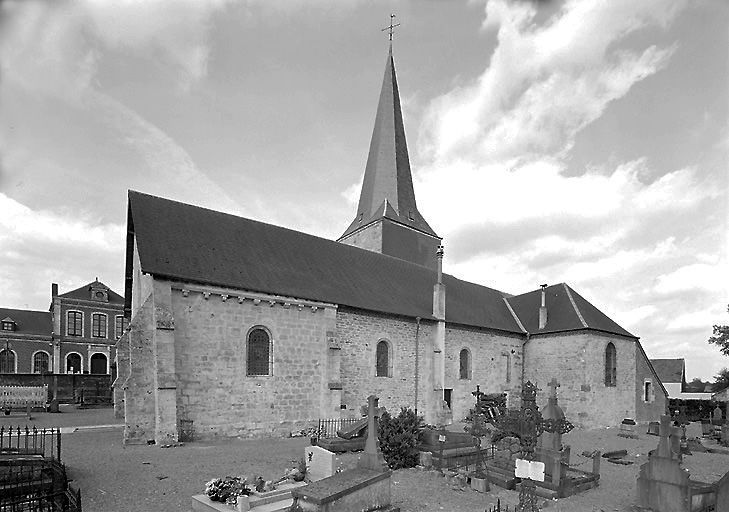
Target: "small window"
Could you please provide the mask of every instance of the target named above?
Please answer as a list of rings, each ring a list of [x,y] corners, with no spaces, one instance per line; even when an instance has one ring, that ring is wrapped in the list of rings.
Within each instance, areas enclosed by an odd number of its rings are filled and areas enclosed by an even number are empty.
[[[616,378],[617,374],[616,357],[616,349],[613,343],[611,341],[607,346],[605,352],[605,386],[610,387],[615,387],[617,379]]]
[[[459,369],[460,379],[465,380],[471,378],[471,357],[470,353],[468,349],[465,348],[460,351],[459,362]]]
[[[2,324],[1,329],[5,331],[14,331],[15,329],[15,323],[11,321],[3,321]]]
[[[15,354],[13,351],[6,349],[2,349],[0,352],[0,373],[15,373]]]
[[[248,335],[247,354],[247,375],[252,376],[264,376],[271,375],[271,338],[266,330],[259,328],[253,328]]]
[[[502,356],[505,367],[505,382],[510,384],[511,380],[511,354],[507,353],[502,354]]]
[[[385,340],[381,340],[377,343],[376,350],[376,377],[391,377],[390,360],[390,348],[389,343]]]
[[[71,374],[80,374],[82,371],[82,363],[81,356],[76,353],[69,353],[66,357],[66,373]]]
[[[125,320],[124,316],[118,314],[115,318],[115,339],[119,339],[123,335],[125,327]]]
[[[49,370],[49,354],[43,351],[39,351],[33,355],[32,368],[33,373],[39,374],[37,373],[43,374]]]
[[[92,316],[92,337],[103,338],[107,338],[107,315],[102,313],[94,313]]]
[[[83,324],[83,316],[82,312],[76,311],[69,311],[67,314],[67,335],[72,336],[82,336]]]
[[[652,400],[652,382],[650,381],[645,381],[644,384],[644,402],[651,402]]]
[[[90,374],[107,374],[107,359],[106,354],[96,353],[91,356],[90,361]]]

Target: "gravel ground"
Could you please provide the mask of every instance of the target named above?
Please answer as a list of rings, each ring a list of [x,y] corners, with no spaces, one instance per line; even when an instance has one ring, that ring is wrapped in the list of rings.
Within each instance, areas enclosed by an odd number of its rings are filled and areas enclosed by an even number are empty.
[[[104,427],[97,429],[80,429],[63,436],[63,459],[75,486],[81,487],[84,512],[107,511],[111,512],[134,511],[177,512],[190,510],[190,497],[201,492],[206,481],[217,476],[261,474],[268,479],[281,475],[303,451],[309,440],[304,438],[253,440],[228,439],[211,442],[198,441],[167,449],[151,446],[123,446],[119,427]],[[564,512],[631,511],[635,500],[636,480],[640,465],[647,460],[647,452],[657,447],[658,437],[641,434],[638,440],[617,437],[617,428],[585,431],[574,431],[564,436],[563,442],[572,446],[572,465],[589,471],[592,460],[580,455],[582,451],[628,449],[628,456],[624,458],[635,463],[627,466],[611,464],[602,458],[600,487],[576,496],[543,504],[544,509]],[[392,482],[393,503],[401,507],[402,512],[469,512],[482,511],[500,499],[502,503],[512,506],[518,502],[518,493],[492,486],[492,492],[485,494],[455,488],[435,472],[408,469],[394,472]],[[64,427],[119,424],[110,409],[102,409],[79,411],[67,408],[64,414],[37,413],[32,423],[40,427],[55,425]],[[713,481],[729,470],[729,455],[700,453],[685,457],[684,467],[690,471],[692,479]],[[8,418],[0,415],[0,424],[25,425],[25,417],[15,415]]]

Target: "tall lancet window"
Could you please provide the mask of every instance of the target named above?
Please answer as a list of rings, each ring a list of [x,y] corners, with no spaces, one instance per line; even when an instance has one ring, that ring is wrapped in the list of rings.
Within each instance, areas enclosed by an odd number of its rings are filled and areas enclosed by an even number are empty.
[[[376,350],[376,377],[391,377],[390,354],[390,344],[385,340],[381,340],[377,343]]]
[[[611,341],[607,346],[605,352],[605,385],[608,387],[615,387],[617,379],[617,370],[616,349],[613,343]]]
[[[460,355],[459,359],[460,363],[460,379],[466,380],[471,378],[471,357],[470,353],[468,349],[465,348],[460,351]]]

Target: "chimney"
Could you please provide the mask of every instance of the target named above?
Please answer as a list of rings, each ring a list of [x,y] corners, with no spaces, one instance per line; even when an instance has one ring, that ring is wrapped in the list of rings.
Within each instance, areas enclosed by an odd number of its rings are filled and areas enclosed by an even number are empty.
[[[443,284],[442,273],[442,262],[444,253],[444,249],[442,245],[440,245],[437,250],[436,254],[437,272],[437,279],[434,286],[433,297],[433,316],[439,320],[445,320],[445,285]]]
[[[52,298],[56,297],[58,294],[58,286],[56,283],[52,283]]]
[[[539,329],[543,329],[546,325],[547,321],[546,294],[546,290],[547,284],[542,284],[541,287],[542,288],[541,293],[541,305],[539,309]]]

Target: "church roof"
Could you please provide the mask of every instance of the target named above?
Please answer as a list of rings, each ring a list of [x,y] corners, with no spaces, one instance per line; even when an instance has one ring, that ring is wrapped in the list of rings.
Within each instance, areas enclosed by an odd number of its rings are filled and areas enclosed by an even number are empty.
[[[0,331],[2,333],[12,335],[17,334],[44,335],[50,337],[52,330],[52,321],[50,312],[44,311],[22,310],[18,309],[0,308],[0,317],[5,321],[8,317],[16,324],[15,331]]]
[[[129,206],[126,273],[129,284],[132,271],[131,250],[136,239],[142,272],[173,280],[193,282],[319,301],[374,311],[414,317],[432,318],[433,287],[436,281],[436,271],[404,260],[280,227],[136,192],[129,191]],[[499,291],[444,275],[446,290],[446,321],[454,323],[518,333],[523,333],[502,297],[506,295]],[[131,298],[129,285],[126,300],[129,308]]]
[[[406,141],[397,82],[391,46],[386,65],[365,171],[361,193],[355,218],[345,231],[340,239],[381,218],[387,218],[435,237],[439,238],[431,228],[417,209]]]
[[[541,288],[521,295],[506,298],[527,331],[532,334],[553,333],[567,331],[589,329],[635,338],[635,336],[623,328],[585,299],[565,283],[549,286],[545,289],[547,314],[547,322],[543,329],[539,329],[539,310],[541,303]]]
[[[59,297],[84,300],[90,300],[90,291],[92,287],[106,288],[108,292],[108,303],[113,304],[124,304],[124,298],[115,292],[103,283],[97,280],[63,294],[59,294]]]
[[[651,359],[650,361],[662,383],[682,383],[684,379],[684,374],[685,362],[683,358],[677,359]]]

